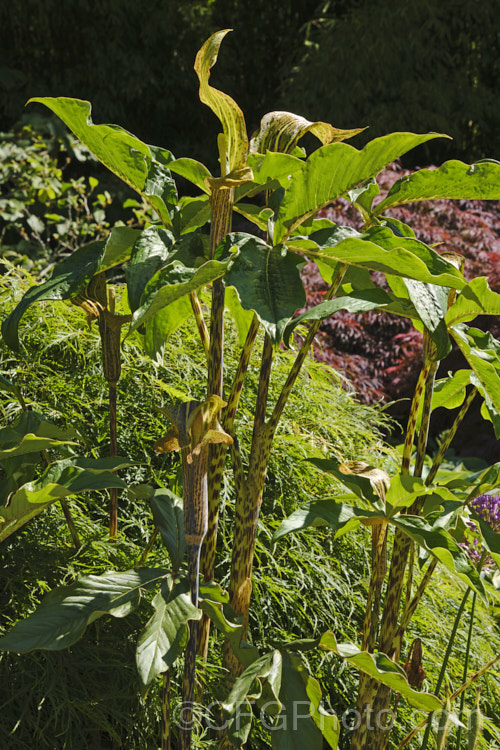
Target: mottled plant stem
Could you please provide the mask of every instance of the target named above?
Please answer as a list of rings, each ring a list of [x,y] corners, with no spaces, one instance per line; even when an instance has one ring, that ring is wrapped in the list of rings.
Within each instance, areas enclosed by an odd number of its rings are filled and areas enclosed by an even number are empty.
[[[109,383],[109,415],[110,437],[110,456],[114,457],[117,456],[117,394],[116,383]],[[117,536],[118,520],[118,488],[110,488],[110,537],[115,540]]]
[[[268,344],[264,344],[257,408],[257,422],[254,429],[247,476],[244,481],[240,478],[235,507],[235,528],[233,541],[229,592],[231,605],[237,615],[243,617],[244,629],[242,639],[246,639],[252,585],[251,579],[255,546],[256,529],[262,501],[266,472],[275,432],[280,418],[320,325],[320,321],[315,321],[306,336],[292,367],[269,420],[265,421],[268,385],[267,380],[271,362],[271,352]],[[240,673],[241,667],[231,648],[230,643],[226,641],[223,662],[233,679]],[[331,299],[336,293],[344,275],[347,266],[341,265],[335,274],[325,299]]]

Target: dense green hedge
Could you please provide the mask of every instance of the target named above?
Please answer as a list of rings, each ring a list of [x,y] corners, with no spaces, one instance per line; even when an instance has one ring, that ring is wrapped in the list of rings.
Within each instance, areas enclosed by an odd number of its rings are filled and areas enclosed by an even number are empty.
[[[387,0],[342,0],[319,3],[315,0],[285,0],[279,2],[232,0],[149,0],[141,5],[132,0],[66,1],[13,0],[0,6],[0,46],[4,63],[0,65],[0,128],[7,129],[21,116],[25,101],[32,95],[74,96],[92,101],[96,121],[118,122],[147,141],[167,146],[177,155],[189,154],[205,160],[213,158],[217,123],[211,113],[198,102],[193,62],[197,50],[210,33],[220,28],[235,28],[224,42],[213,83],[235,97],[246,114],[250,131],[266,111],[280,108],[295,111],[313,119],[325,119],[340,127],[370,126],[370,136],[395,129],[436,130],[452,134],[454,144],[437,146],[425,154],[429,161],[457,155],[467,160],[499,152],[495,97],[500,77],[500,62],[496,53],[499,34],[499,18],[494,0],[453,0],[391,3]]]

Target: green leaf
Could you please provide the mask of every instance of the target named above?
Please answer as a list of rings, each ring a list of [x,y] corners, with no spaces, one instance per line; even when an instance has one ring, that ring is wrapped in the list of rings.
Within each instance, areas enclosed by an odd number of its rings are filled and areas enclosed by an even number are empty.
[[[83,287],[87,285],[99,268],[105,251],[105,242],[97,241],[81,247],[66,259],[56,266],[50,280],[38,286],[29,289],[11,313],[2,321],[2,334],[7,346],[15,350],[19,349],[18,329],[19,323],[26,310],[34,303],[46,300],[65,300],[77,294]]]
[[[376,208],[375,215],[379,215],[390,207],[416,201],[444,198],[451,199],[489,199],[496,200],[500,199],[500,164],[486,162],[469,165],[459,161],[453,160],[445,163],[437,169],[425,169],[401,178],[394,183],[387,196]]]
[[[404,532],[414,541],[430,553],[450,571],[472,588],[487,602],[487,598],[483,582],[468,558],[448,532],[441,528],[429,526],[423,518],[417,516],[401,515],[391,519],[392,523]]]
[[[43,97],[30,99],[28,103],[35,102],[43,104],[53,111],[104,165],[139,193],[143,192],[146,180],[148,175],[151,156],[148,146],[123,129],[116,125],[94,125],[91,118],[91,104],[85,101],[63,97],[57,98]]]
[[[451,344],[449,339],[445,322],[449,292],[448,288],[419,282],[412,279],[405,279],[405,283],[409,297],[436,347],[435,360],[443,360],[451,352]]]
[[[189,620],[198,620],[201,616],[201,611],[191,603],[188,580],[169,582],[155,595],[152,602],[155,612],[146,625],[139,637],[136,652],[136,664],[143,684],[147,687],[160,674],[166,671],[182,653],[186,645],[189,634],[187,624]]]
[[[120,264],[126,261],[130,258],[134,245],[143,233],[142,231],[126,226],[117,226],[112,229],[106,242],[104,255],[98,269],[99,272],[103,271]]]
[[[303,168],[304,161],[290,154],[268,152],[264,155],[260,154],[249,154],[247,158],[247,166],[252,169],[253,179],[236,187],[234,191],[234,201],[238,203],[244,196],[252,196],[264,190],[273,190],[279,187],[288,188],[295,173]]]
[[[440,710],[442,704],[437,697],[431,694],[414,690],[408,683],[406,674],[402,668],[381,652],[370,653],[359,650],[357,646],[350,643],[338,644],[333,633],[327,631],[317,641],[317,646],[321,649],[330,651],[340,656],[361,671],[404,696],[413,707],[426,711]]]
[[[452,326],[472,320],[479,315],[500,315],[500,294],[494,292],[490,289],[487,278],[483,277],[478,277],[470,281],[461,291],[456,301],[450,308],[446,316],[446,322],[448,326]]]
[[[287,324],[283,333],[283,342],[288,348],[291,335],[296,326],[305,321],[314,320],[323,320],[332,316],[340,310],[346,310],[351,313],[360,313],[380,308],[388,308],[394,301],[391,295],[384,290],[380,289],[370,289],[352,293],[349,295],[336,298],[319,304],[296,317]]]
[[[144,349],[146,354],[153,359],[160,353],[171,335],[192,315],[192,307],[188,296],[183,296],[162,309],[146,322],[144,336]]]
[[[173,172],[180,175],[194,184],[204,193],[209,193],[209,189],[206,181],[212,176],[207,167],[200,162],[189,158],[181,158],[169,163],[169,169]]]
[[[226,287],[225,292],[225,306],[228,310],[236,325],[238,336],[238,342],[240,346],[244,346],[246,339],[254,314],[252,310],[245,310],[242,306],[237,293],[234,287]]]
[[[59,650],[72,645],[81,638],[89,624],[107,614],[119,618],[125,617],[139,605],[142,589],[149,589],[166,576],[167,570],[144,568],[122,572],[109,571],[101,575],[92,575],[79,578],[73,584],[56,589],[48,594],[34,613],[24,620],[20,620],[7,634],[0,638],[0,650],[24,653],[34,649]]]
[[[203,196],[194,198],[185,196],[180,199],[179,204],[179,211],[174,220],[174,226],[178,236],[188,234],[203,226],[209,222],[211,217],[211,210],[208,196]]]
[[[431,414],[435,409],[444,408],[451,410],[460,407],[465,399],[467,386],[470,382],[471,374],[471,370],[458,370],[454,374],[442,379],[437,380],[434,385],[432,397],[431,410]],[[417,430],[420,429],[423,406],[423,398],[420,403],[419,410],[417,416]]]
[[[500,421],[498,417],[500,413],[500,343],[491,334],[463,325],[458,325],[449,330],[476,376],[488,407],[491,414],[498,438],[500,438]]]
[[[202,610],[212,621],[219,631],[229,638],[239,632],[241,637],[243,630],[242,618],[238,618],[232,609],[229,605],[229,595],[217,583],[213,582],[200,581],[199,588],[199,592],[200,600],[199,605]]]
[[[241,168],[245,165],[248,148],[248,141],[243,113],[236,103],[231,97],[209,85],[210,70],[216,63],[221,42],[230,30],[226,29],[215,33],[209,37],[197,54],[194,67],[200,83],[199,95],[201,101],[209,107],[219,119],[222,125],[227,147],[227,166],[222,164],[222,174]]]
[[[73,445],[76,434],[74,430],[59,427],[47,421],[40,415],[33,411],[24,411],[13,424],[0,430],[0,461],[13,457],[37,452],[62,445]]]
[[[235,286],[242,307],[247,310],[254,310],[275,346],[279,344],[286,324],[290,318],[305,302],[305,294],[300,275],[300,268],[304,260],[282,246],[270,247],[264,241],[250,235],[234,235],[228,236],[225,244],[227,248],[238,247],[239,252],[232,262],[225,278],[226,286]]]
[[[29,482],[20,487],[9,499],[8,504],[0,507],[0,541],[2,541],[54,502],[85,491],[107,489],[112,487],[126,488],[126,484],[112,472],[120,468],[130,466],[130,463],[120,458],[108,458],[101,459],[67,459],[55,462],[48,467],[39,480]]]
[[[18,401],[22,402],[22,396],[17,386],[13,384],[10,380],[5,377],[4,375],[0,374],[0,390],[5,390],[10,392],[14,394]]]
[[[253,701],[261,697],[263,689],[263,682],[271,676],[271,684],[275,686],[275,699],[278,700],[277,690],[279,690],[276,677],[280,678],[282,658],[281,654],[277,649],[260,657],[247,667],[240,677],[236,680],[228,697],[222,704],[223,711],[228,720],[227,732],[230,740],[236,747],[240,747],[246,742],[251,728],[252,714],[250,701]]]
[[[365,128],[346,130],[337,129],[328,123],[319,121],[313,122],[309,121],[303,117],[286,111],[273,111],[265,115],[261,120],[259,130],[253,134],[250,144],[250,152],[264,154],[268,152],[279,152],[287,154],[292,154],[301,138],[308,133],[315,135],[324,145],[349,139],[362,132]]]
[[[174,261],[164,268],[158,271],[147,284],[143,297],[141,306],[134,313],[129,332],[135,330],[152,318],[156,313],[187,294],[223,276],[230,260],[223,261],[211,260],[205,262],[197,268],[187,267],[179,261]]]
[[[150,501],[154,523],[158,528],[164,544],[167,549],[172,565],[175,574],[180,568],[185,555],[186,545],[183,527],[183,504],[182,499],[166,488],[156,489]]]
[[[166,262],[171,253],[175,241],[172,233],[167,229],[152,225],[139,234],[133,245],[130,261],[125,270],[129,305],[133,313],[140,306],[141,298],[147,284],[152,277]]]
[[[421,478],[412,476],[398,474],[391,477],[391,483],[386,495],[387,510],[389,517],[400,511],[401,509],[409,507],[418,497],[433,496],[436,501],[439,498],[440,503],[447,501],[456,501],[455,497],[448,488],[435,485],[427,486]]]
[[[323,734],[317,726],[316,721],[327,728],[327,735],[331,747],[337,748],[340,725],[336,716],[328,717],[319,711],[319,702],[321,695],[317,681],[311,678],[300,658],[285,651],[282,655],[281,676],[279,698],[282,704],[281,712],[276,719],[276,724],[271,733],[272,746],[273,750],[302,750],[306,748],[313,750],[323,750]],[[319,701],[311,708],[310,692],[316,701],[319,690]]]
[[[438,134],[417,135],[409,133],[394,133],[371,141],[360,151],[344,143],[334,143],[321,147],[309,156],[302,170],[296,174],[283,199],[275,227],[274,244],[281,242],[303,221],[344,193],[377,174],[389,163],[411,149],[433,138],[439,137]]]
[[[366,232],[360,233],[349,227],[339,227],[322,229],[304,238],[293,237],[287,245],[299,250],[316,261],[327,263],[338,262],[352,264],[371,270],[408,278],[428,283],[460,289],[467,283],[459,270],[450,262],[428,246],[416,239],[405,237],[396,237],[389,229],[378,226],[369,228]]]
[[[349,531],[358,527],[360,523],[369,523],[379,520],[383,520],[385,516],[381,512],[358,508],[332,499],[307,502],[292,514],[282,523],[273,536],[273,542],[291,532],[298,531],[313,526],[322,526],[326,525],[335,530],[337,536],[343,535]]]

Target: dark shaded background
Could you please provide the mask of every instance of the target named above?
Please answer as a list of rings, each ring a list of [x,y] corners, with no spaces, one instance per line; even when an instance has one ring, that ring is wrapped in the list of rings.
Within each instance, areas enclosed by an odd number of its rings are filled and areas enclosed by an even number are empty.
[[[212,82],[237,100],[246,115],[249,132],[257,126],[263,113],[275,109],[289,109],[312,119],[323,119],[345,128],[370,125],[369,131],[354,144],[360,146],[364,140],[393,130],[434,131],[449,133],[454,141],[434,141],[407,160],[408,167],[454,157],[469,161],[486,156],[500,156],[498,89],[500,77],[499,35],[500,17],[496,0],[401,0],[340,0],[318,4],[317,0],[252,0],[144,0],[0,0],[0,128],[7,131],[22,115],[29,96],[69,96],[91,100],[95,122],[116,122],[146,141],[170,148],[176,156],[190,155],[214,165],[218,124],[215,118],[198,100],[193,62],[197,51],[206,38],[217,29],[234,28],[224,41]]]

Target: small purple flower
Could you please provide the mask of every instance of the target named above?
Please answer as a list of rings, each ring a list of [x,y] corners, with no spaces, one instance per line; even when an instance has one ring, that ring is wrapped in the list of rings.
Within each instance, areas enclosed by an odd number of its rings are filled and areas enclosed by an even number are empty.
[[[470,506],[480,518],[484,520],[495,532],[500,533],[500,495],[493,495],[483,494],[475,498],[470,504]],[[471,535],[467,534],[464,539],[460,544],[462,548],[468,555],[473,563],[478,564],[483,557],[484,548],[477,536],[477,525],[472,521],[466,521],[466,526],[475,534],[472,538],[472,545],[470,539]],[[496,567],[491,557],[486,556],[483,561],[482,570],[490,570]]]

